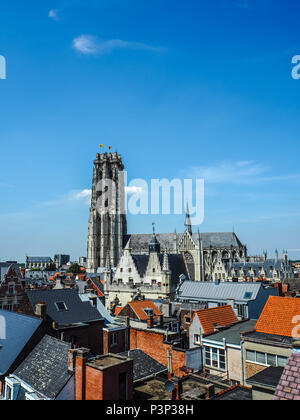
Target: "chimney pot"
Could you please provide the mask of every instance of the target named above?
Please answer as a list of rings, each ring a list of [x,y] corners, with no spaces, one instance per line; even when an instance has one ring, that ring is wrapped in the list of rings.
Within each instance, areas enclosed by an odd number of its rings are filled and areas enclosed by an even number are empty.
[[[149,315],[149,317],[147,321],[147,324],[148,328],[153,328],[154,324],[154,317],[153,315]]]
[[[92,306],[95,307],[97,306],[97,296],[93,296],[89,298]]]

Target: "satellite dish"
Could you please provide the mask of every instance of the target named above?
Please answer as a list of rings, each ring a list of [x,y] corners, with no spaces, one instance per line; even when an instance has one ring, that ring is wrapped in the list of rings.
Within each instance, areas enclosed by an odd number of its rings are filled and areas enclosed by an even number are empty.
[[[173,391],[175,387],[173,382],[172,381],[168,381],[165,385],[165,390],[169,392],[172,392]]]

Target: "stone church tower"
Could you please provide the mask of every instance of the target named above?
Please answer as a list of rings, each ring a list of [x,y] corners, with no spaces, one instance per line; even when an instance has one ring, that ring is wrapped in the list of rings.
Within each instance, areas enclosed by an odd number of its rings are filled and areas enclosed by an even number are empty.
[[[120,259],[124,245],[125,236],[127,233],[127,227],[125,209],[125,201],[124,168],[121,156],[116,153],[103,153],[97,155],[94,165],[90,214],[88,232],[87,261],[87,270],[91,273],[96,273],[99,267],[106,267],[108,257],[112,267],[116,267]]]

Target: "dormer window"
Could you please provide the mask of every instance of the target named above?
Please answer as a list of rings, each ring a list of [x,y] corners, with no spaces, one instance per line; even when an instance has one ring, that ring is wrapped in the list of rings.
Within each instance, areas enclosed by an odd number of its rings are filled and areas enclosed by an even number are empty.
[[[154,310],[151,308],[143,308],[143,310],[149,318],[149,316],[154,316]]]
[[[63,312],[63,311],[67,311],[68,309],[65,303],[66,302],[56,302],[55,305],[58,311]]]

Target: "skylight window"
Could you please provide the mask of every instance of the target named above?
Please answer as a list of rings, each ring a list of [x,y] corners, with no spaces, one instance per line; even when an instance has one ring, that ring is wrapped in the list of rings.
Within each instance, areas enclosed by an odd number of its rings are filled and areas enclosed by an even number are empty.
[[[244,299],[251,299],[252,295],[252,293],[250,292],[246,292],[244,296]]]
[[[68,309],[65,303],[66,302],[56,302],[55,305],[58,311],[67,311]]]

